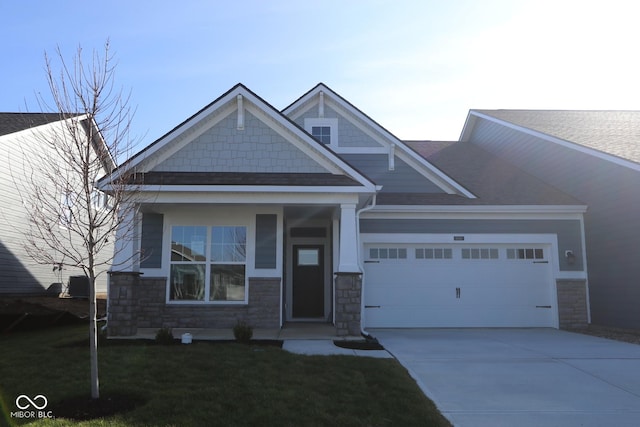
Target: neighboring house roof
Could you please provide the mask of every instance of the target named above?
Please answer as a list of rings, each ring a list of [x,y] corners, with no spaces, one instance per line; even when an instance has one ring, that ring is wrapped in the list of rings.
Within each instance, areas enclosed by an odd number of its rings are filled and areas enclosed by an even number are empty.
[[[474,192],[476,199],[469,199],[457,196],[438,194],[429,194],[379,195],[380,204],[447,204],[458,205],[462,204],[473,205],[558,205],[581,206],[585,204],[557,189],[477,146],[461,142],[410,141],[406,144],[464,186]]]
[[[640,111],[592,110],[471,110],[469,115],[475,115],[479,117],[492,118],[569,142],[640,164]],[[465,136],[472,131],[473,125],[468,130],[466,125],[460,140],[465,140]]]
[[[59,113],[26,113],[4,112],[0,112],[0,136],[9,134],[61,120]]]

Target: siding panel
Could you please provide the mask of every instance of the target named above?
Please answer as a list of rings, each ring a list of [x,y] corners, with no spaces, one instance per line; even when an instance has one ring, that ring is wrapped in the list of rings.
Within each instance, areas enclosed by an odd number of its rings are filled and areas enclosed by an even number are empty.
[[[163,214],[148,213],[144,213],[142,219],[141,243],[142,257],[140,264],[140,268],[162,268],[163,231],[163,224],[164,218]]]
[[[396,157],[394,170],[390,171],[388,167],[388,156],[383,154],[341,154],[340,156],[379,185],[384,185],[381,192],[386,193],[392,192],[407,193],[443,193],[445,192],[410,166]]]
[[[258,214],[256,217],[256,238],[255,269],[276,269],[277,241],[277,215],[273,214]]]
[[[479,120],[470,141],[501,157],[563,191],[573,195],[589,206],[584,218],[592,323],[627,328],[640,328],[640,317],[636,309],[640,304],[640,264],[638,255],[640,251],[640,173],[605,160],[490,122]]]

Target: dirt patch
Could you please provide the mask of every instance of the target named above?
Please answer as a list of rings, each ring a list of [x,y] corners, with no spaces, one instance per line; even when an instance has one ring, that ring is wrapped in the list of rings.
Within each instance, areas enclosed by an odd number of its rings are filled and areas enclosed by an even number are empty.
[[[632,329],[627,329],[607,327],[598,325],[589,325],[586,329],[580,329],[570,330],[570,332],[580,333],[624,342],[636,344],[640,344],[640,330]]]

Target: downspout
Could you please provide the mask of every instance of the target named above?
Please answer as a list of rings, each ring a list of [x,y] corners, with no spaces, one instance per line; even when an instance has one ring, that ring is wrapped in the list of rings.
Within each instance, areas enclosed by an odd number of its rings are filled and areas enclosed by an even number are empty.
[[[358,265],[361,271],[362,278],[361,293],[361,308],[360,331],[361,335],[367,338],[371,337],[363,330],[363,320],[365,307],[364,300],[365,273],[361,247],[360,224],[360,213],[368,211],[376,207],[377,191],[373,196],[371,200],[371,204],[362,208],[356,212],[356,223],[357,249]],[[378,191],[383,187],[379,186],[375,188]]]

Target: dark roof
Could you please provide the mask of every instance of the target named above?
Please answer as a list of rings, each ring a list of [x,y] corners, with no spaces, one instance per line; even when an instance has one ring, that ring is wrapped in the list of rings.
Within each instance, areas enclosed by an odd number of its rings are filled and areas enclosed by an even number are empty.
[[[0,113],[0,136],[6,135],[42,125],[53,122],[59,121],[60,117],[59,113]]]
[[[134,184],[145,185],[261,185],[284,186],[361,186],[358,182],[346,176],[327,173],[254,173],[232,172],[149,172],[134,175]]]
[[[384,204],[425,204],[456,205],[460,204],[477,205],[585,205],[582,202],[555,188],[475,145],[463,142],[449,143],[436,143],[436,148],[429,146],[435,143],[429,141],[413,141],[406,144],[419,153],[426,153],[425,158],[477,196],[476,200],[459,196],[443,194],[428,194],[398,195],[388,194],[379,196],[379,203]]]
[[[634,162],[640,163],[640,111],[592,110],[473,110],[485,115],[567,141],[581,145]]]

